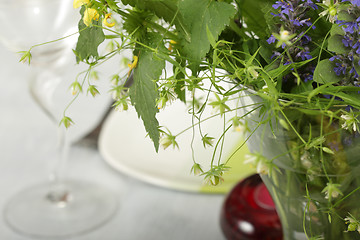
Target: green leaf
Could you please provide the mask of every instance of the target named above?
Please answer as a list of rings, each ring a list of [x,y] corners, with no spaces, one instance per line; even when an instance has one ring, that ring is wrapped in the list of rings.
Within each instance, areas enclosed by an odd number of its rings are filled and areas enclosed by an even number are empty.
[[[28,63],[30,65],[32,57],[32,55],[30,51],[30,50],[28,51],[19,51],[18,53],[22,55],[19,61],[19,62]]]
[[[139,58],[137,66],[134,70],[134,82],[130,89],[130,96],[132,105],[134,105],[139,117],[143,120],[145,128],[154,143],[156,151],[158,151],[160,134],[158,128],[159,124],[156,118],[156,114],[158,110],[156,106],[156,100],[158,96],[156,81],[160,77],[165,66],[165,61],[160,59],[153,51],[142,49],[139,53]],[[161,40],[161,36],[155,34],[148,33],[143,43],[148,46],[154,48],[160,43],[162,48],[166,50]]]
[[[323,93],[323,90],[324,92],[326,88],[332,85],[331,81],[330,83],[327,83],[316,88],[311,91],[312,92],[307,93],[307,101],[310,102],[313,97],[321,93]]]
[[[114,1],[116,0],[108,0],[106,1],[108,5],[110,8],[111,9],[114,11],[118,10],[120,8],[116,5],[118,4]]]
[[[272,21],[274,19],[270,13],[273,10],[272,5],[274,1],[270,0],[239,0],[239,7],[241,16],[246,24],[249,32],[253,32],[261,39],[267,37],[269,37],[267,32],[268,28],[268,22],[270,26],[274,25]],[[265,16],[271,16],[267,20]]]
[[[350,51],[347,47],[346,48],[342,42],[344,36],[337,34],[333,34],[335,35],[331,35],[328,40],[328,50],[334,52],[338,54],[348,54]]]
[[[128,4],[139,9],[148,11],[155,14],[158,17],[163,19],[167,22],[173,25],[176,25],[177,30],[183,35],[188,36],[189,36],[189,34],[185,28],[184,25],[182,16],[178,12],[178,8],[179,0],[122,0],[123,4]],[[175,40],[177,39],[172,39]]]
[[[215,48],[216,43],[215,39],[210,30],[208,26],[206,26],[206,30],[208,39],[212,47]]]
[[[341,35],[345,35],[345,33],[341,25],[340,27],[338,24],[333,24],[331,28],[330,33],[332,35],[337,35],[335,34]]]
[[[335,72],[334,71],[335,64],[328,59],[323,59],[325,60],[320,61],[316,67],[313,78],[314,81],[323,84],[332,83],[336,83],[340,81],[341,79],[341,77],[337,76]]]
[[[357,73],[360,73],[360,67],[358,63],[359,63],[360,59],[359,57],[355,55],[354,58],[354,60],[353,63],[354,61],[353,65]]]
[[[175,14],[176,16],[178,1],[180,0],[122,0],[123,4],[128,4],[132,6],[142,10],[146,10],[155,13],[158,17],[162,18],[168,22],[169,22],[173,21]]]
[[[193,71],[196,70],[202,58],[207,54],[210,49],[210,42],[207,35],[211,34],[216,42],[219,35],[224,29],[234,15],[235,13],[235,8],[230,4],[223,2],[208,0],[182,0],[179,4],[179,11],[183,18],[185,27],[190,34],[191,38],[189,36],[185,36],[181,33],[183,50],[184,54],[189,58],[194,65],[192,68]]]
[[[334,153],[331,149],[327,147],[323,147],[322,150],[327,153],[331,154],[335,154]]]
[[[347,105],[350,105],[354,107],[359,108],[360,106],[360,97],[358,93],[357,92],[353,93],[348,93],[340,92],[336,93],[329,91],[328,92],[324,92],[324,94],[331,94],[342,99]]]
[[[98,50],[98,46],[105,40],[105,36],[103,32],[101,22],[101,16],[98,21],[93,21],[93,26],[87,27],[83,22],[82,18],[79,22],[78,26],[79,30],[79,36],[76,47],[75,52],[77,58],[77,62],[84,61],[89,61],[92,56],[96,61],[99,57]],[[85,7],[83,6],[80,11],[82,17],[84,13]]]
[[[353,14],[350,14],[347,10],[343,10],[339,12],[337,16],[337,20],[341,21],[350,22],[354,21],[355,19]]]
[[[315,58],[299,62],[296,62],[286,65],[283,64],[279,65],[277,63],[273,63],[266,66],[265,69],[265,70],[270,77],[274,79],[280,80],[284,76],[292,72],[294,68],[298,69],[304,66],[310,62],[314,60],[314,59]]]

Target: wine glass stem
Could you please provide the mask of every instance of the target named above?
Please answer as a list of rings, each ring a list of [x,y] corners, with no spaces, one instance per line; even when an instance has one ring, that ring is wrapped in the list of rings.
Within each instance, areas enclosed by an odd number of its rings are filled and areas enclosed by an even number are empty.
[[[65,175],[65,169],[67,164],[69,148],[70,146],[66,138],[66,129],[58,125],[58,142],[55,166],[53,168],[49,176],[50,182],[50,188],[49,192],[46,197],[51,202],[61,207],[65,207],[68,202],[70,201],[71,197],[69,190],[66,188],[65,181],[66,176]]]
[[[54,91],[63,79],[59,75],[56,70],[56,66],[49,64],[48,68],[40,67],[34,67],[32,70],[34,71],[29,83],[29,89],[32,97],[37,104],[43,111],[51,121],[57,129],[57,147],[54,158],[54,165],[49,175],[50,184],[49,185],[49,190],[45,198],[52,203],[60,207],[65,207],[71,197],[69,191],[66,187],[65,180],[65,169],[67,164],[69,148],[70,146],[67,140],[67,131],[63,126],[59,126],[59,114],[55,111],[57,110],[54,103]]]

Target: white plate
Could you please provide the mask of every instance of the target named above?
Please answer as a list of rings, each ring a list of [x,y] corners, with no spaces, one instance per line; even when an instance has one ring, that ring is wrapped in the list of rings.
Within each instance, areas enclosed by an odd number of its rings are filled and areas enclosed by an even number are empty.
[[[239,151],[231,160],[232,169],[229,174],[224,174],[225,182],[218,187],[210,187],[204,184],[204,177],[191,175],[190,171],[193,164],[191,146],[191,141],[193,134],[191,129],[180,135],[176,138],[181,149],[174,149],[170,147],[165,150],[160,148],[157,154],[151,140],[146,135],[142,120],[138,119],[137,114],[134,109],[129,109],[127,112],[121,112],[113,111],[104,124],[99,140],[99,149],[106,162],[119,171],[123,173],[152,184],[173,189],[200,192],[209,192],[226,193],[241,179],[254,172],[246,165],[242,164],[242,157],[247,151],[246,146]],[[184,103],[177,101],[163,110],[157,115],[160,125],[166,125],[174,135],[191,126],[192,120]],[[196,161],[200,163],[204,170],[209,170],[214,148],[204,148],[200,140],[199,127],[195,125],[195,135],[193,147]],[[221,161],[226,160],[243,141],[240,133],[236,132],[231,129],[226,136]],[[202,123],[201,127],[203,134],[208,133],[208,135],[217,138],[222,134],[223,130],[224,118],[216,117]],[[209,108],[204,112],[203,119],[211,114],[213,110]],[[215,163],[219,158],[218,154],[215,156]],[[225,119],[228,121],[230,116]]]

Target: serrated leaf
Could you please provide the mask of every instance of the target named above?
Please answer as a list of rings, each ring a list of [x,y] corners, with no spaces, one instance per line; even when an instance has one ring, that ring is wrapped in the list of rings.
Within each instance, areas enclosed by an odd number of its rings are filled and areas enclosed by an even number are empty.
[[[125,0],[121,1],[125,4],[128,4],[139,9],[143,10],[147,10],[151,12],[154,12],[159,18],[163,18],[165,21],[169,22],[173,20],[176,12],[177,10],[178,0]]]
[[[216,42],[219,35],[224,29],[236,12],[234,6],[228,3],[209,0],[182,0],[179,4],[179,11],[183,18],[185,27],[190,34],[191,38],[187,36],[182,36],[182,43],[183,47],[182,49],[185,55],[189,57],[195,65],[198,65],[203,57],[207,54],[210,49],[210,42],[208,38],[210,32]],[[207,31],[207,26],[208,28],[209,34]]]
[[[140,51],[137,66],[134,70],[134,82],[130,89],[130,96],[132,105],[134,105],[139,117],[142,119],[146,130],[154,144],[156,151],[158,151],[160,134],[158,128],[159,124],[156,118],[156,114],[158,110],[156,106],[156,100],[158,96],[157,87],[155,80],[158,80],[162,73],[162,71],[165,67],[165,61],[158,58],[155,53],[149,50],[143,50]],[[161,41],[161,36],[149,33],[144,40],[146,45],[155,48]],[[165,48],[163,45],[161,47]]]
[[[314,72],[313,79],[314,81],[322,84],[333,83],[339,82],[341,79],[341,77],[337,76],[335,72],[334,71],[335,64],[328,59],[323,59],[325,60],[320,61],[316,67],[315,71]]]
[[[158,17],[163,19],[170,24],[175,25],[177,30],[185,39],[190,40],[190,34],[186,28],[184,24],[183,16],[179,12],[178,6],[179,4],[179,0],[122,0],[123,4],[128,4],[132,6],[142,10],[146,10],[153,13]]]
[[[268,37],[268,33],[266,30],[268,29],[268,25],[273,26],[274,24],[274,19],[270,13],[273,9],[272,5],[274,1],[270,0],[242,0],[238,3],[239,5],[240,13],[249,30],[255,33],[260,39]]]
[[[75,51],[77,58],[77,62],[84,61],[88,61],[92,56],[95,60],[99,58],[98,50],[98,46],[105,40],[105,36],[101,27],[101,23],[102,21],[100,17],[98,21],[93,21],[93,26],[87,27],[83,22],[81,17],[78,25],[79,31],[79,35]],[[86,8],[83,6],[80,11],[82,18]]]

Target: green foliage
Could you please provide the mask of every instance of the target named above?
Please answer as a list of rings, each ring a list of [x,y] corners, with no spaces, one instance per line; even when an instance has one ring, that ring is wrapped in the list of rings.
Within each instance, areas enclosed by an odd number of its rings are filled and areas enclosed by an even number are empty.
[[[30,65],[32,57],[30,50],[28,51],[20,51],[17,53],[21,54],[21,58],[20,58],[19,62],[28,63]]]
[[[180,32],[181,36],[181,44],[183,53],[188,57],[188,60],[194,64],[191,68],[195,74],[199,70],[198,66],[203,57],[210,51],[210,42],[208,38],[208,31],[217,41],[217,37],[230,21],[230,19],[235,15],[235,10],[233,6],[224,2],[218,2],[210,0],[199,0],[195,1],[191,0],[184,0],[179,2],[179,13],[183,16],[184,26],[187,31],[185,32]]]
[[[328,222],[328,218],[335,227],[344,215],[340,210],[347,207],[347,201],[353,193],[348,186],[354,183],[349,169],[354,165],[358,165],[360,160],[356,157],[359,147],[347,147],[348,143],[356,140],[359,129],[360,96],[359,92],[360,56],[356,40],[360,33],[356,26],[353,30],[357,35],[347,38],[351,29],[345,29],[352,24],[338,25],[335,20],[357,23],[360,11],[351,1],[331,1],[317,2],[317,10],[314,1],[240,0],[121,0],[125,7],[120,4],[120,0],[93,0],[81,9],[82,16],[86,7],[95,8],[101,17],[87,28],[80,19],[79,28],[80,34],[75,52],[79,61],[89,64],[90,69],[127,49],[131,49],[138,60],[133,62],[128,70],[130,74],[123,77],[118,66],[114,66],[112,93],[115,97],[114,107],[126,111],[130,99],[157,151],[160,145],[164,147],[178,147],[177,136],[163,130],[156,118],[158,111],[176,98],[189,105],[194,124],[179,133],[190,130],[199,125],[201,141],[204,147],[213,149],[209,170],[205,170],[194,160],[192,172],[203,176],[207,182],[213,185],[220,184],[228,168],[222,157],[226,136],[229,130],[244,128],[249,141],[254,134],[260,144],[251,158],[259,173],[275,179],[288,183],[285,194],[298,193],[306,188],[307,210],[303,214],[305,234],[311,239],[322,234],[306,232],[308,220]],[[215,116],[223,117],[222,134],[213,137],[202,129],[200,125]],[[105,28],[111,35],[104,36],[101,20],[111,10],[117,17],[118,25],[111,29]],[[106,38],[114,41],[109,53],[99,57],[98,47]],[[288,14],[276,15],[292,3],[295,9],[289,10],[299,18],[287,19]],[[273,156],[273,143],[282,142],[284,149],[277,156]],[[87,75],[89,93],[94,96],[100,92],[90,82],[89,71]],[[358,221],[348,218],[349,231],[357,230]],[[76,82],[70,87],[75,93],[81,92],[83,85]],[[203,117],[203,113],[210,107],[216,109],[211,117]],[[73,121],[65,116],[62,122],[67,128]],[[172,66],[173,72],[166,72],[165,63]],[[24,51],[22,60],[27,60],[31,54]],[[298,186],[292,187],[290,179],[297,179]],[[275,8],[274,3],[289,4]],[[345,229],[338,227],[339,233],[343,234]]]
[[[350,51],[349,50],[347,47],[346,48],[342,42],[344,35],[334,34],[330,36],[328,40],[328,50],[338,54],[346,54]]]
[[[93,26],[87,27],[83,22],[82,18],[81,19],[78,24],[79,32],[79,36],[76,47],[75,52],[77,58],[77,62],[84,61],[88,62],[92,60],[96,61],[99,57],[98,50],[98,46],[105,40],[105,36],[102,29],[101,24],[101,18],[97,21],[93,21]],[[83,17],[85,9],[84,5],[80,11],[82,17]]]
[[[74,124],[73,120],[69,117],[68,116],[64,116],[61,120],[59,124],[60,125],[64,125],[65,128],[69,128],[70,126]]]
[[[143,23],[152,18],[153,14],[150,12],[135,9],[133,10],[129,10],[125,18],[124,16],[125,22],[124,20],[123,29],[127,31],[129,35],[132,35],[134,39],[136,39],[140,40],[144,38],[147,32],[147,28]]]
[[[256,35],[261,38],[267,37],[269,35],[268,26],[272,27],[274,25],[273,18],[270,18],[270,12],[272,12],[272,5],[274,1],[268,0],[236,0],[237,3],[240,10],[240,15],[243,19],[247,26],[247,28],[251,30]]]
[[[169,23],[175,20],[176,16],[177,7],[179,0],[126,0],[122,0],[123,4],[128,4],[139,9],[154,13],[156,15],[160,18],[162,18]]]
[[[332,83],[336,83],[340,81],[341,79],[341,77],[337,76],[334,71],[335,64],[328,59],[323,59],[325,60],[320,61],[317,66],[314,72],[314,76],[313,77],[314,81],[323,84]]]
[[[139,60],[137,66],[134,70],[134,82],[130,89],[130,94],[131,102],[134,106],[139,116],[143,120],[146,130],[153,141],[156,151],[159,149],[159,140],[160,134],[158,128],[159,124],[156,118],[156,114],[158,110],[156,106],[156,101],[158,96],[156,80],[160,77],[165,66],[165,61],[161,59],[157,56],[156,51],[166,51],[160,35],[148,33],[143,43],[144,44],[152,49],[143,48],[140,44],[138,47],[142,49],[138,51]]]

